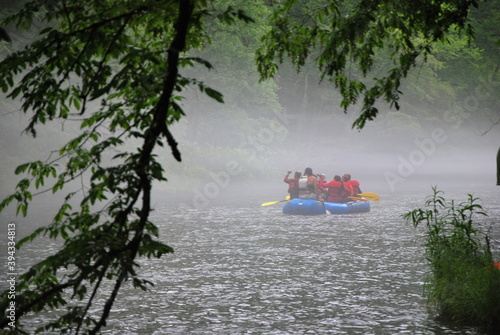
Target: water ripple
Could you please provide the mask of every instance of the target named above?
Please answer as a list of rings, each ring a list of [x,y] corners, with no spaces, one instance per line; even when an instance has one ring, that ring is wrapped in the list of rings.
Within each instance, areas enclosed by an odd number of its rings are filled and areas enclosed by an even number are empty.
[[[109,334],[451,334],[481,334],[473,329],[454,329],[437,321],[428,313],[422,294],[422,282],[425,271],[418,234],[413,227],[404,224],[400,215],[414,206],[415,198],[409,198],[404,202],[398,197],[373,204],[371,213],[350,215],[307,217],[283,216],[280,205],[265,207],[246,205],[178,210],[157,205],[152,219],[160,228],[162,240],[174,247],[175,253],[159,259],[140,260],[142,276],[156,284],[148,293],[125,286],[119,295],[104,333]],[[500,212],[498,205],[492,209]]]

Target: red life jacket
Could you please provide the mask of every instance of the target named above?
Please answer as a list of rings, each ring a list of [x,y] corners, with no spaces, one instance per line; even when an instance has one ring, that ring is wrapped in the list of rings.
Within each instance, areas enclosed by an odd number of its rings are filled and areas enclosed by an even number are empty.
[[[357,180],[349,180],[348,182],[350,186],[351,186],[353,191],[353,195],[355,195],[361,193],[360,184]]]
[[[342,201],[340,202],[345,202],[354,201],[348,197],[355,195],[354,194],[353,189],[349,182],[344,182],[342,193]]]
[[[291,194],[294,192],[298,193],[298,179],[296,178],[286,178],[285,176],[284,181],[284,182],[289,184],[288,192]]]
[[[327,188],[327,201],[330,202],[341,202],[342,200],[343,193],[344,189],[342,182],[335,181],[331,181],[327,183],[320,182],[320,185]]]

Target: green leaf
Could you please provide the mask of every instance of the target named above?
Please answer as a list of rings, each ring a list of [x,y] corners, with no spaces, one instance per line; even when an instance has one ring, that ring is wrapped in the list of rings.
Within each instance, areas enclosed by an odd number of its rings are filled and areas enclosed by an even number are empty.
[[[210,97],[221,103],[224,103],[223,96],[221,93],[208,87],[205,88],[205,93]]]
[[[26,164],[22,164],[18,166],[15,170],[15,174],[18,175],[25,172],[31,164],[32,163],[24,163]]]

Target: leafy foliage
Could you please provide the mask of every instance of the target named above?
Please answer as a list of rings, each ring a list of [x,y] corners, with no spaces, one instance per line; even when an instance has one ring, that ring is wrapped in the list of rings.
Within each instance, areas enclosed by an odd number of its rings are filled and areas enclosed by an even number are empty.
[[[366,122],[375,118],[379,112],[375,104],[381,98],[399,110],[400,85],[412,68],[416,66],[418,57],[426,58],[432,51],[433,45],[437,42],[446,40],[448,33],[456,31],[463,33],[471,40],[474,35],[472,27],[467,21],[469,9],[478,6],[477,0],[450,1],[437,1],[429,0],[407,1],[367,0],[351,2],[347,1],[323,0],[311,1],[305,5],[296,0],[284,0],[276,9],[272,17],[272,29],[265,35],[262,46],[258,51],[258,66],[263,78],[270,78],[277,74],[278,67],[277,62],[283,62],[284,56],[288,56],[299,71],[313,55],[323,78],[333,82],[340,91],[343,97],[341,105],[345,110],[363,96],[363,106],[360,115],[353,126],[363,128]],[[391,66],[382,77],[371,77],[371,88],[365,79],[374,69],[376,53],[380,50],[386,50]]]
[[[411,222],[415,228],[424,225],[424,239],[425,255],[429,268],[429,272],[426,284],[426,290],[429,303],[436,308],[443,316],[458,321],[484,327],[490,331],[498,331],[500,327],[500,271],[494,266],[487,233],[482,239],[483,232],[475,221],[477,217],[486,215],[481,205],[477,203],[478,199],[469,194],[468,201],[457,205],[452,200],[449,204],[437,189],[433,187],[433,195],[427,198],[424,209],[416,209],[403,215],[407,222]]]

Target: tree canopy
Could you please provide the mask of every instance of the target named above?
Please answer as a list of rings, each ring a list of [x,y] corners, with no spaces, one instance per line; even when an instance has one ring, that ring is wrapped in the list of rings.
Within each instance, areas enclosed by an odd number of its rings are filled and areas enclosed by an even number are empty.
[[[11,99],[21,99],[23,111],[31,116],[26,131],[36,137],[40,125],[56,120],[71,120],[78,123],[80,132],[64,145],[53,159],[32,161],[19,166],[15,173],[26,176],[18,183],[15,193],[2,200],[0,210],[16,201],[18,212],[25,215],[35,193],[63,191],[69,182],[84,179],[79,192],[68,192],[63,203],[51,223],[18,242],[17,247],[40,236],[62,239],[63,245],[58,252],[35,264],[18,278],[15,329],[28,332],[21,321],[29,313],[49,309],[66,310],[51,321],[39,326],[39,330],[97,334],[105,325],[120,288],[126,281],[145,291],[152,283],[140,276],[137,263],[139,257],[160,257],[174,250],[159,239],[157,226],[150,220],[152,184],[166,179],[167,173],[155,153],[155,148],[167,146],[176,160],[181,161],[181,152],[171,130],[173,124],[185,117],[185,108],[190,108],[187,89],[194,88],[220,103],[224,102],[223,94],[205,83],[210,80],[197,70],[201,67],[212,71],[215,62],[206,60],[219,44],[226,52],[217,66],[227,70],[234,56],[249,60],[255,49],[258,69],[266,87],[275,89],[273,80],[287,57],[297,70],[309,69],[320,79],[330,81],[340,90],[342,108],[347,108],[362,98],[363,106],[354,126],[361,128],[379,114],[376,104],[381,98],[399,109],[402,81],[419,62],[429,60],[437,43],[463,34],[467,42],[475,36],[469,20],[470,10],[478,6],[478,1],[439,1],[429,0],[407,1],[370,0],[351,1],[315,0],[304,2],[289,0],[269,2],[257,1],[251,5],[244,1],[216,0],[157,1],[95,0],[85,1],[57,1],[28,1],[21,9],[4,18],[0,26],[34,30],[37,38],[21,49],[9,53],[0,63],[0,88]],[[250,88],[254,97],[262,97],[261,114],[269,107],[279,112],[276,97],[255,85]],[[110,283],[113,288],[97,314],[89,312],[99,303],[95,299],[98,291]],[[230,81],[237,96],[238,84],[244,83],[240,76],[227,76],[222,70],[214,81]],[[243,47],[236,56],[231,49],[231,29],[238,35]],[[231,110],[244,110],[257,99],[236,102]],[[0,308],[5,311],[11,301],[6,291],[1,295]],[[2,315],[0,326],[15,331],[9,319]],[[126,145],[129,140],[140,144],[133,149]],[[382,67],[380,59],[388,60]]]
[[[467,21],[470,9],[478,6],[478,1],[386,1],[382,0],[340,1],[311,1],[305,4],[295,0],[284,1],[271,18],[273,23],[272,29],[264,38],[264,44],[257,52],[259,69],[264,78],[272,77],[277,71],[276,59],[281,61],[285,55],[289,57],[299,70],[316,50],[314,60],[321,73],[321,78],[331,81],[340,91],[343,98],[341,106],[346,108],[356,103],[359,97],[363,97],[363,105],[360,116],[354,123],[354,127],[363,128],[367,120],[372,120],[378,115],[378,110],[375,106],[376,100],[383,99],[399,110],[400,83],[416,65],[419,57],[425,59],[432,51],[433,46],[436,42],[446,40],[451,33],[462,33],[470,40],[474,35],[472,25]],[[382,76],[365,79],[374,70],[376,57],[380,51],[390,60],[390,68],[382,72]]]

